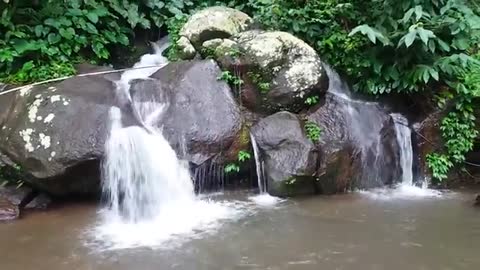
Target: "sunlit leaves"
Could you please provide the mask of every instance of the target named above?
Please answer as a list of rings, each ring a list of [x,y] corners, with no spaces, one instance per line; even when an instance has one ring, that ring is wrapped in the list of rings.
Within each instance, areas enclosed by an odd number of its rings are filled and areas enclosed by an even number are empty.
[[[375,45],[377,40],[381,41],[384,45],[386,45],[390,43],[389,39],[376,29],[371,27],[368,25],[364,24],[356,27],[349,33],[349,36],[353,36],[357,33],[361,33],[362,35],[366,35],[370,41]]]

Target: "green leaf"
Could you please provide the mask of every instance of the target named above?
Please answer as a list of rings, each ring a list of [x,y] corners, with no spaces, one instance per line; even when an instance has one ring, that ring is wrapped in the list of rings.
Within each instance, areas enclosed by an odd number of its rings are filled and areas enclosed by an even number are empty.
[[[61,36],[57,34],[53,33],[50,33],[47,38],[47,39],[50,44],[54,44],[58,43],[61,39]]]
[[[431,77],[435,79],[437,81],[439,81],[439,75],[438,71],[433,68],[430,68],[429,70]]]
[[[18,54],[22,54],[28,51],[32,51],[37,49],[36,43],[34,42],[28,42],[27,40],[23,39],[13,39],[12,42],[15,50]]]
[[[98,34],[98,30],[96,28],[92,23],[88,22],[86,24],[86,31],[92,34]]]
[[[94,10],[92,11],[99,17],[103,17],[108,15],[109,13],[108,9],[106,7],[102,6],[101,6],[99,7],[98,7]]]
[[[65,28],[60,28],[59,31],[60,35],[66,39],[71,40],[75,35],[75,30],[72,28],[71,27],[64,29]]]
[[[417,32],[415,31],[411,31],[413,32],[410,32],[404,36],[405,38],[405,45],[407,48],[411,46],[413,43],[416,37]]]
[[[43,25],[38,25],[34,28],[35,34],[37,37],[41,37],[44,29]]]
[[[422,6],[418,5],[415,8],[416,21],[419,21],[421,18],[423,14],[423,10]]]
[[[49,18],[45,20],[44,23],[45,24],[51,26],[55,28],[59,28],[60,27],[60,23],[57,21],[51,18]]]
[[[91,12],[90,12],[86,14],[86,16],[91,22],[95,24],[97,23],[99,18],[98,17],[97,13]]]
[[[71,16],[75,16],[76,17],[81,16],[83,15],[81,10],[77,8],[70,8],[72,9],[68,9],[66,14]]]
[[[433,32],[429,30],[427,30],[423,29],[425,28],[419,27],[416,31],[425,45],[428,45],[428,42],[429,38],[434,38],[435,36]]]
[[[401,21],[403,21],[403,23],[407,23],[410,19],[413,14],[414,11],[416,11],[412,8],[413,9],[409,9],[404,15],[404,16]]]
[[[126,46],[127,44],[128,46],[130,42],[128,36],[122,33],[118,35],[117,39],[119,43]]]
[[[450,51],[450,46],[442,40],[438,38],[436,40],[438,44],[442,49],[443,51],[448,52]]]

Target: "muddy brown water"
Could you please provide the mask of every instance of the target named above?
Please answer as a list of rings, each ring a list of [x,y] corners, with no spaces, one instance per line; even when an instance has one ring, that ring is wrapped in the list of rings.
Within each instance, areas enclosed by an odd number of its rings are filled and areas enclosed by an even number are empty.
[[[97,206],[92,204],[74,204],[44,212],[30,213],[20,220],[15,222],[0,224],[0,270],[111,270],[190,269],[212,270],[237,269],[366,269],[413,270],[480,269],[480,209],[472,206],[474,195],[469,193],[449,192],[440,198],[390,199],[379,199],[363,194],[355,194],[287,200],[272,208],[259,208],[237,220],[226,222],[213,233],[191,239],[170,247],[156,248],[145,247],[119,250],[101,250],[92,243],[89,232],[94,224],[98,222]],[[241,200],[247,194],[228,195]]]

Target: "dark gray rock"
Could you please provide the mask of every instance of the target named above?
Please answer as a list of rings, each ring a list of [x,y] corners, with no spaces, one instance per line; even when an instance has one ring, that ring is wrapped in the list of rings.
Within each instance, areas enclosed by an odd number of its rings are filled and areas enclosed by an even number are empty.
[[[51,202],[51,198],[47,195],[36,191],[29,187],[25,186],[20,187],[12,186],[6,186],[4,187],[0,187],[0,196],[9,201],[16,206],[21,209],[33,209],[42,210],[47,209]]]
[[[83,193],[90,193],[97,189],[98,183],[98,169],[87,169],[79,172],[74,169],[97,160],[102,156],[104,143],[107,133],[108,124],[107,119],[110,107],[116,103],[113,91],[112,79],[103,76],[74,77],[53,85],[26,87],[17,92],[0,97],[0,103],[9,103],[9,108],[0,119],[0,151],[36,179],[32,184],[55,195],[61,195],[74,192]]]
[[[90,194],[99,192],[100,164],[104,151],[104,144],[109,132],[109,111],[112,106],[121,107],[123,126],[139,125],[130,107],[123,104],[114,95],[114,81],[118,79],[118,75],[91,76],[71,78],[59,83],[45,86],[26,87],[16,93],[0,96],[0,116],[0,152],[34,178],[28,181],[34,186],[53,195],[60,196],[71,194]],[[166,137],[181,156],[194,163],[199,164],[210,158],[214,157],[230,146],[241,127],[241,115],[228,86],[222,81],[217,81],[220,71],[214,61],[182,62],[172,63],[155,74],[151,80],[141,80],[133,82],[132,92],[135,98],[142,98],[142,95],[151,94],[158,96],[161,106],[163,101],[168,101],[167,111],[158,126],[162,126]],[[80,68],[85,72],[91,72],[99,69],[91,66],[84,66]]]
[[[163,134],[176,149],[180,156],[198,165],[213,157],[228,148],[236,138],[242,126],[242,119],[239,108],[232,95],[230,87],[223,81],[217,79],[221,71],[213,60],[203,60],[205,61],[182,62],[172,63],[152,75],[153,80],[138,80],[133,83],[131,91],[134,100],[153,99],[159,101],[159,106],[163,103],[168,104],[165,112],[157,126],[163,128]]]
[[[255,84],[259,95],[263,97],[255,102],[262,103],[261,109],[270,112],[276,112],[280,110],[287,110],[293,112],[298,112],[305,107],[305,100],[312,96],[322,97],[328,87],[328,78],[319,56],[314,49],[300,39],[286,32],[272,31],[250,30],[236,35],[230,39],[217,39],[206,42],[201,45],[215,53],[215,60],[219,61],[223,68],[240,74],[246,83],[247,89],[249,84]],[[232,52],[239,54],[232,58]],[[248,108],[255,110],[254,106]],[[252,102],[246,101],[247,105]]]
[[[413,125],[416,144],[415,147],[417,159],[418,172],[419,176],[424,177],[430,179],[432,178],[431,171],[428,166],[426,159],[427,155],[432,153],[436,151],[442,151],[443,141],[440,129],[441,121],[446,112],[440,111],[434,111],[421,120],[417,123]]]
[[[264,162],[264,168],[267,179],[268,192],[273,195],[280,196],[311,194],[315,193],[315,173],[317,157],[314,144],[306,137],[303,127],[303,124],[296,115],[288,112],[280,112],[260,120],[252,129],[252,133],[256,140]]]
[[[327,67],[327,72],[329,79],[329,88],[325,100],[306,116],[308,120],[318,125],[322,130],[321,138],[317,145],[320,157],[317,175],[319,192],[326,194],[341,192],[353,188],[371,188],[391,184],[396,181],[400,181],[399,148],[396,137],[393,119],[379,104],[352,97],[348,91],[348,87],[333,70]]]
[[[248,29],[253,22],[253,19],[243,12],[231,8],[220,6],[206,8],[192,15],[181,29],[179,35],[186,39],[181,39],[178,45],[182,51],[192,51],[192,45],[198,49],[201,44],[206,41],[217,38],[227,38]],[[191,52],[188,56],[194,56]]]
[[[0,222],[5,221],[13,220],[18,218],[20,213],[18,207],[6,199],[0,196]]]

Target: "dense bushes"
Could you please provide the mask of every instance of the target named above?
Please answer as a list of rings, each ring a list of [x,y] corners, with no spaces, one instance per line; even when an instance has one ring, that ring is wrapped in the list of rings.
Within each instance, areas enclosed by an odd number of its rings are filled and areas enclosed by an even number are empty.
[[[444,153],[433,153],[427,158],[435,178],[444,179],[451,167],[464,161],[465,154],[473,148],[473,140],[479,135],[475,128],[475,99],[479,97],[480,67],[473,56],[478,52],[480,41],[480,9],[474,0],[250,0],[203,1],[199,0],[83,0],[64,1],[42,0],[33,1],[5,0],[0,5],[2,12],[0,21],[0,81],[26,82],[67,75],[73,72],[72,64],[83,60],[110,63],[112,48],[129,46],[140,29],[167,30],[177,33],[187,14],[201,7],[217,4],[223,4],[238,8],[248,13],[268,28],[288,31],[303,39],[318,51],[322,58],[346,76],[356,90],[375,95],[398,93],[406,95],[423,92],[448,112],[442,123],[442,130],[446,145]]]
[[[184,0],[165,1],[157,0],[140,1],[126,0],[39,0],[35,1],[25,0],[2,0],[0,6],[0,81],[21,83],[46,79],[70,74],[74,72],[72,64],[81,61],[109,62],[113,48],[118,47],[127,47],[132,41],[136,32],[140,29],[162,29],[170,19],[182,15],[197,5],[194,1]]]

